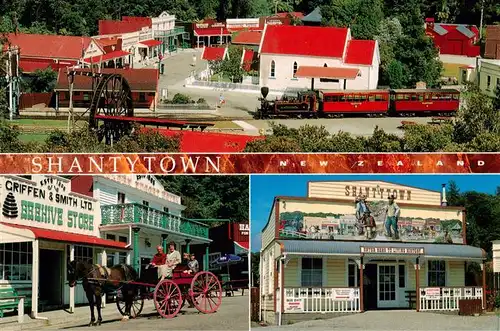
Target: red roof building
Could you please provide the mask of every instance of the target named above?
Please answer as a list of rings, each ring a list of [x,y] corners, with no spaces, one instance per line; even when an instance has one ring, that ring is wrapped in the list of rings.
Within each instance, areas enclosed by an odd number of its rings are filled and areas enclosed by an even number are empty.
[[[219,45],[228,43],[230,41],[231,33],[227,28],[225,23],[217,22],[213,20],[206,20],[201,23],[193,23],[193,32],[195,40],[195,47],[201,47],[215,45],[219,44]]]
[[[262,33],[261,31],[240,31],[233,34],[231,42],[233,44],[239,45],[254,46],[259,46],[261,41]]]
[[[152,109],[156,104],[158,81],[159,76],[157,69],[128,69],[106,68],[100,71],[104,73],[117,73],[122,75],[127,81],[130,86],[132,94],[132,99],[134,103],[134,108]],[[73,101],[74,107],[80,107],[85,108],[89,106],[92,93],[92,78],[87,76],[80,75],[76,75],[74,80],[73,89]],[[58,78],[55,88],[57,103],[58,107],[69,107],[69,85],[67,73],[66,69],[59,69]],[[80,69],[88,71],[91,69]]]
[[[204,47],[203,50],[201,58],[204,60],[209,61],[219,61],[225,59],[228,55],[228,48],[226,47]]]
[[[260,66],[260,85],[268,87],[273,90],[283,91],[287,88],[301,89],[310,87],[313,79],[317,78],[316,88],[329,89],[343,89],[368,90],[377,88],[380,59],[377,41],[371,40],[353,40],[349,28],[305,26],[277,25],[266,25],[263,32],[259,48]],[[343,73],[338,77],[332,77],[336,73]],[[349,75],[344,74],[349,68]],[[321,76],[328,73],[328,77]],[[356,73],[353,78],[352,72]],[[297,72],[301,73],[300,78]]]
[[[425,20],[426,30],[426,34],[434,40],[435,45],[439,50],[441,54],[455,55],[471,57],[475,57],[480,55],[480,46],[475,44],[479,41],[479,30],[475,25],[455,24],[451,24],[435,23],[434,18],[428,18]]]
[[[99,35],[111,35],[129,33],[139,31],[143,28],[152,28],[152,23],[151,18],[147,17],[132,17],[124,16],[121,21],[115,20],[99,20],[98,24],[99,26]]]
[[[257,62],[258,64],[258,53],[250,49],[244,49],[242,55],[242,59],[241,64],[244,70],[248,72],[252,70],[257,70],[258,67]]]
[[[222,153],[243,152],[247,143],[256,140],[265,139],[261,136],[252,136],[246,135],[196,131],[161,129],[155,129],[159,132],[168,137],[180,137],[180,152],[189,153],[194,153],[217,152]]]
[[[32,73],[38,69],[43,70],[49,67],[56,71],[60,69],[75,65],[80,61],[86,58],[104,53],[102,46],[90,37],[30,34],[18,33],[20,34],[8,34],[7,37],[8,42],[4,46],[10,45],[19,47],[20,51],[20,68],[25,73]]]

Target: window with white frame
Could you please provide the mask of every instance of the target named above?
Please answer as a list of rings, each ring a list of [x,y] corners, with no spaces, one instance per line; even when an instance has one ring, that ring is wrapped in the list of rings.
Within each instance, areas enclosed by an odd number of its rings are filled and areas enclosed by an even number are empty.
[[[294,62],[293,65],[293,78],[296,78],[296,73],[298,69],[298,65],[297,62]]]
[[[271,61],[270,70],[270,77],[274,78],[275,76],[275,61],[273,60]]]
[[[302,258],[301,279],[301,287],[321,287],[323,283],[323,276],[322,278],[323,270],[323,258]]]
[[[32,263],[32,246],[31,242],[23,242],[21,243],[12,243],[0,244],[0,280],[25,281],[31,281]]]
[[[334,79],[324,78],[320,78],[320,82],[324,82],[339,83],[339,79]],[[326,68],[329,66],[325,63],[324,62],[324,67]]]
[[[446,265],[445,261],[429,261],[428,264],[428,286],[431,287],[442,287],[446,286]]]

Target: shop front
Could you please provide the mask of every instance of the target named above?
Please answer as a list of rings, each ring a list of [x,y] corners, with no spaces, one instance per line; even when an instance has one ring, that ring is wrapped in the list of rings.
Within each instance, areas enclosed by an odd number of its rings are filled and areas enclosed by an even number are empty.
[[[308,182],[308,197],[275,197],[268,223],[262,232],[261,269],[261,316],[264,321],[280,324],[289,319],[294,319],[293,314],[318,314],[347,312],[356,313],[374,309],[411,309],[419,311],[457,311],[459,300],[475,298],[484,301],[485,290],[481,287],[465,286],[465,263],[476,262],[483,265],[487,255],[482,249],[466,245],[465,208],[447,206],[444,185],[442,191],[432,191],[385,182],[365,181],[346,182]]]
[[[123,253],[107,257],[109,262],[118,263],[126,261],[140,272],[146,267],[155,253],[157,245],[162,245],[166,251],[169,242],[174,242],[178,251],[188,253],[194,244],[206,254],[197,257],[205,259],[199,263],[205,266],[209,263],[203,263],[208,257],[209,245],[211,241],[208,235],[208,225],[190,220],[181,216],[183,211],[186,207],[181,203],[181,197],[165,190],[160,181],[153,175],[103,175],[101,176],[75,176],[72,180],[74,189],[80,193],[99,199],[101,206],[101,218],[100,233],[104,238],[127,245],[132,249],[132,255],[128,261]]]
[[[26,296],[25,305],[36,319],[38,312],[69,306],[71,311],[78,304],[88,303],[81,285],[71,288],[67,285],[67,262],[74,260],[86,261],[92,263],[102,263],[102,256],[109,254],[127,254],[128,250],[125,243],[102,239],[99,234],[99,226],[101,222],[99,201],[73,192],[72,193],[70,180],[56,176],[31,176],[31,179],[15,176],[0,176],[0,201],[2,202],[0,228],[0,288],[14,288],[18,294]]]

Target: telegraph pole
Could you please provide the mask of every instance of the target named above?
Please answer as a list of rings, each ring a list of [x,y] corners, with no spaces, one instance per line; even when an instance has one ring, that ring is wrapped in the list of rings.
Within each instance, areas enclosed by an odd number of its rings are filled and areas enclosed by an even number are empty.
[[[480,23],[479,36],[481,40],[482,37],[482,31],[483,23],[484,7],[484,0],[482,0],[481,3],[481,10],[480,19]]]

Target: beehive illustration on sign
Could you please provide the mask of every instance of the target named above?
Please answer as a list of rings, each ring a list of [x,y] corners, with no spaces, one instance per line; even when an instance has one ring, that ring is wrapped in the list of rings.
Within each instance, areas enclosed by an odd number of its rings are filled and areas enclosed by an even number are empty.
[[[8,218],[17,218],[18,216],[18,207],[14,196],[12,193],[8,193],[8,194],[3,204],[2,212],[3,216],[7,217]]]

